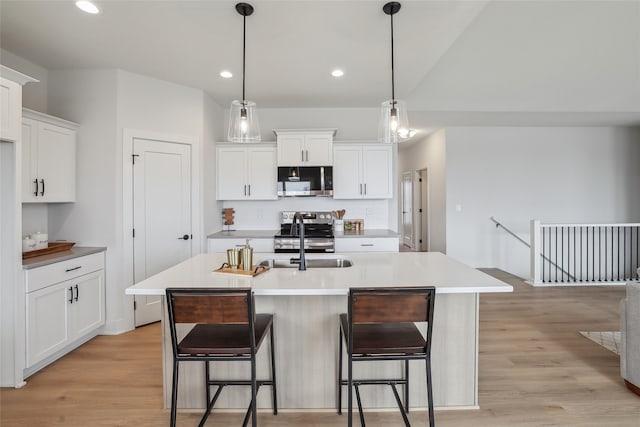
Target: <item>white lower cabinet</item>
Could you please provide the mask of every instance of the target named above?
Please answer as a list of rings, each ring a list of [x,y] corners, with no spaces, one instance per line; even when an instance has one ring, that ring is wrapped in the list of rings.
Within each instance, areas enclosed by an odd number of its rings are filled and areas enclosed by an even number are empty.
[[[345,238],[335,237],[335,250],[337,253],[346,252],[399,252],[399,237],[382,237],[364,238],[354,237]]]
[[[32,368],[49,358],[41,367],[61,356],[83,342],[105,324],[105,290],[104,253],[99,253],[28,270],[26,274],[26,289],[31,292],[26,292],[26,368]],[[45,277],[58,278],[65,274],[69,276],[60,282],[41,280]],[[95,271],[87,272],[98,267]]]

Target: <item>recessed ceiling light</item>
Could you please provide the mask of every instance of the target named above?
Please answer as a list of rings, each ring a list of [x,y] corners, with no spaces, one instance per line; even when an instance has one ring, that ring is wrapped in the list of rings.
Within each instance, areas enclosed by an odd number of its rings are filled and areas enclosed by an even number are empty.
[[[220,76],[227,79],[233,77],[233,74],[231,72],[227,71],[222,71],[221,73],[220,71]]]
[[[338,69],[332,71],[331,75],[335,77],[340,77],[344,75],[344,72],[342,70]]]
[[[76,1],[76,6],[83,11],[87,13],[94,14],[98,14],[100,11],[98,7],[93,3],[90,1],[84,0],[80,0],[82,1]]]

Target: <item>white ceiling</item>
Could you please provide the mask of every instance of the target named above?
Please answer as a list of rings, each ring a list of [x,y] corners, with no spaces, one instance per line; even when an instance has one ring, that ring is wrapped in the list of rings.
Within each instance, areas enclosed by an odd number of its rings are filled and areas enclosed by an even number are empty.
[[[401,11],[395,16],[396,96],[407,101],[411,113],[422,127],[452,124],[538,125],[609,124],[621,125],[640,124],[640,0],[615,1],[519,1],[442,0],[438,1],[403,1]],[[202,89],[224,106],[241,96],[242,17],[234,10],[235,1],[96,1],[103,13],[93,16],[79,11],[71,1],[0,1],[0,47],[48,69],[83,68],[118,68]],[[247,97],[263,108],[377,107],[381,101],[390,98],[390,40],[389,17],[382,12],[383,1],[284,1],[254,0],[255,13],[247,19]],[[345,76],[337,80],[329,74],[334,67],[344,69]],[[224,68],[234,73],[233,79],[224,80],[218,75]]]

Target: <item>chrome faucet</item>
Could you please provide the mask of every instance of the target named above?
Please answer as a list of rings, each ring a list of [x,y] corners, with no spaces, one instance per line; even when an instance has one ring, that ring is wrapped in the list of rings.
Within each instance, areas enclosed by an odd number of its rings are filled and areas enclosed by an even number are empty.
[[[292,258],[291,261],[292,264],[299,263],[298,271],[306,271],[306,265],[304,245],[304,241],[305,235],[303,215],[301,212],[296,212],[293,217],[291,229],[291,234],[294,235],[297,229],[296,224],[297,220],[299,220],[299,235],[300,239],[299,248],[299,259]]]

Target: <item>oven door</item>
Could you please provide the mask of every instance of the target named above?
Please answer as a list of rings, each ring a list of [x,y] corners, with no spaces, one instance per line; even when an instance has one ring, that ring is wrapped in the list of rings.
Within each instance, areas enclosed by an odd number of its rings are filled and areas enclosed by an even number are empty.
[[[335,242],[334,238],[328,237],[312,237],[304,239],[304,245],[305,253],[335,253]],[[300,248],[299,245],[300,241],[299,237],[291,236],[274,236],[274,252],[279,253],[298,253]]]

